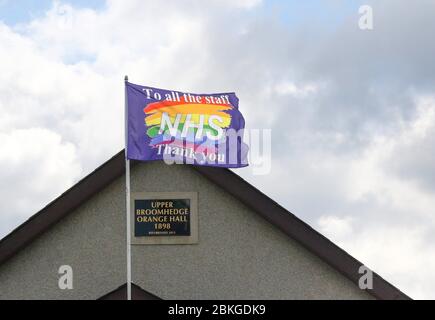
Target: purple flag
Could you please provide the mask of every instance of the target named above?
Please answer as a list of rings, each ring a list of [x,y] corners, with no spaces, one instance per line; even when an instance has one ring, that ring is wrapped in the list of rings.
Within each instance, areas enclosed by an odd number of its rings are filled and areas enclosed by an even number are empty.
[[[128,112],[127,158],[141,161],[160,160],[170,163],[179,163],[234,168],[248,166],[247,159],[248,147],[243,141],[243,134],[245,123],[244,119],[238,108],[238,99],[235,93],[201,94],[195,94],[142,86],[126,82],[126,88]]]

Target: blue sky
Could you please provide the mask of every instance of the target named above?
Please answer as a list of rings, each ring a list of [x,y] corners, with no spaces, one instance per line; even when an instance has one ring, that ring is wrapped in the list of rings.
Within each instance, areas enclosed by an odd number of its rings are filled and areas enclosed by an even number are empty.
[[[53,0],[0,0],[0,20],[9,25],[13,25],[19,23],[24,23],[37,17],[41,16],[52,6]],[[102,9],[105,5],[105,0],[65,0],[59,2],[68,3],[78,8],[82,8],[84,7],[96,9]]]
[[[281,21],[290,26],[302,24],[313,23],[317,25],[322,24],[327,28],[338,24],[345,19],[349,17],[357,14],[359,6],[368,1],[358,0],[353,0],[349,1],[341,0],[306,0],[302,1],[296,0],[291,1],[279,0],[264,1],[263,6],[256,9],[265,10],[277,15]],[[51,7],[54,0],[0,0],[0,20],[9,25],[13,25],[19,23],[24,23],[43,15]],[[105,8],[105,0],[62,0],[58,2],[70,4],[77,8],[90,8],[99,10]]]

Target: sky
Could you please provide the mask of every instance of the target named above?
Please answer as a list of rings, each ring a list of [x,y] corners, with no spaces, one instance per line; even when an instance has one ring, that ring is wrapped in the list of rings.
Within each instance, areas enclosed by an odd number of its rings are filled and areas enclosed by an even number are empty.
[[[270,175],[254,175],[249,167],[234,171],[413,298],[435,299],[435,195],[435,44],[432,40],[435,27],[435,2],[428,0],[412,2],[406,0],[350,1],[340,0],[272,1],[250,0],[172,1],[114,0],[72,1],[0,0],[0,230],[1,238],[123,148],[124,74],[134,83],[189,92],[237,92],[247,128],[272,129],[272,165]],[[373,30],[360,30],[358,8],[363,4],[372,5],[374,21]]]

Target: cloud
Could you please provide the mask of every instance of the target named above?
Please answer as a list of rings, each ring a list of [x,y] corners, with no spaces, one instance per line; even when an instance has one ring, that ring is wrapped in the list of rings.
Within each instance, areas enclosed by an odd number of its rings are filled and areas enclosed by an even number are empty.
[[[14,129],[6,133],[0,133],[0,141],[2,148],[0,155],[0,172],[2,201],[0,203],[0,237],[4,236],[10,229],[11,225],[17,225],[39,209],[46,205],[46,200],[58,195],[71,186],[81,173],[80,163],[77,157],[75,145],[62,141],[61,136],[47,129],[41,128]]]
[[[350,218],[342,218],[331,215],[329,216],[321,216],[318,221],[318,224],[322,232],[327,235],[331,235],[337,238],[343,238],[350,235],[353,231],[351,223]]]
[[[417,112],[419,116],[413,124],[405,128],[402,133],[395,141],[394,149],[385,166],[388,171],[396,175],[411,184],[417,183],[419,187],[431,193],[435,190],[435,164],[434,160],[435,150],[435,101],[434,97],[426,97],[419,97]]]

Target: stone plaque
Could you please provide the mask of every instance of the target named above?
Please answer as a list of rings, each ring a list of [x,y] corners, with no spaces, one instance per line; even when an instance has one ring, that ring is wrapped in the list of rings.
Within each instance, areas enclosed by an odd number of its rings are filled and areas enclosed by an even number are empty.
[[[146,192],[132,193],[131,200],[131,214],[132,244],[190,244],[198,242],[198,229],[197,198],[197,193],[193,192],[154,192],[150,193]]]

